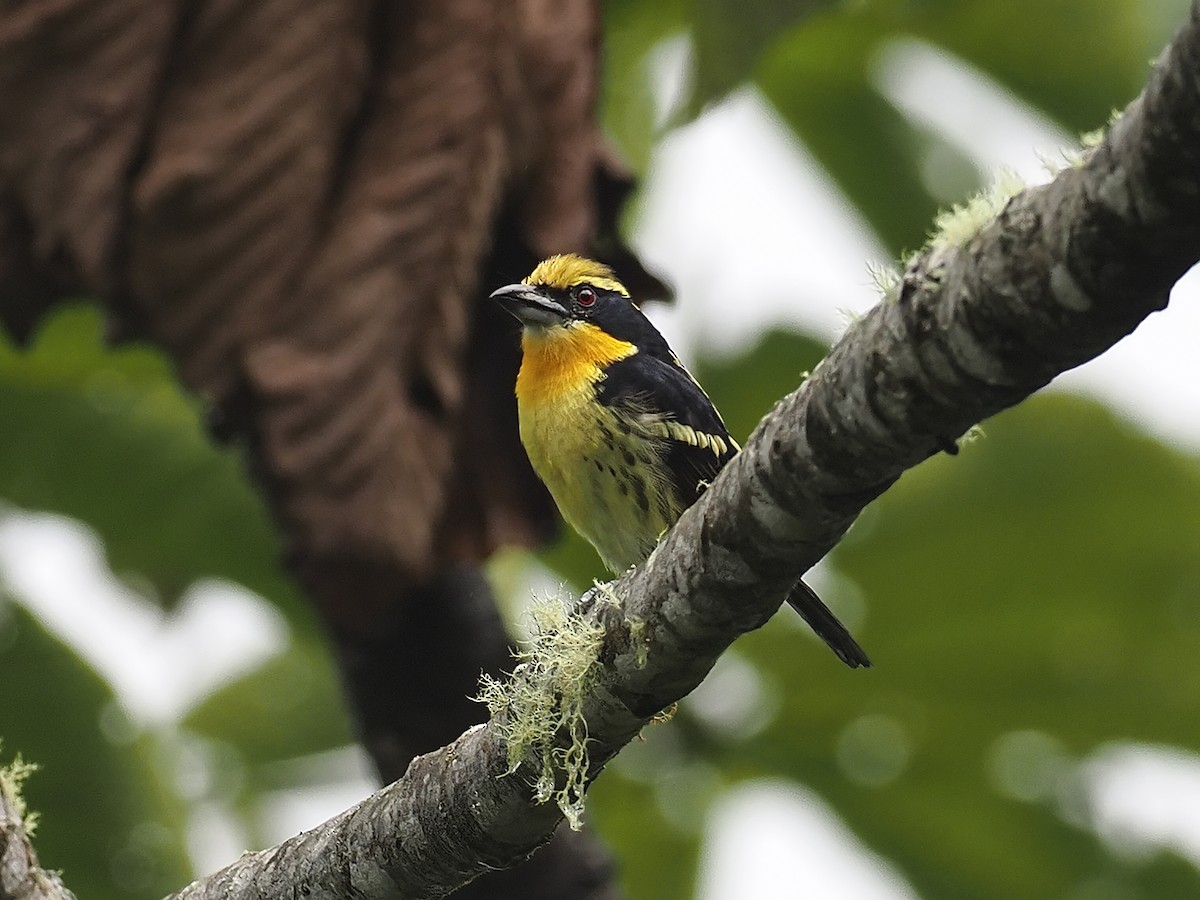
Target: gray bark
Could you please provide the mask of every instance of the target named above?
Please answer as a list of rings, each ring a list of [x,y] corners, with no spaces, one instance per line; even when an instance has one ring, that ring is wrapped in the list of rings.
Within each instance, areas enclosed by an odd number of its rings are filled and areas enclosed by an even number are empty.
[[[590,738],[590,778],[659,711],[693,690],[734,638],[761,625],[775,612],[793,582],[835,545],[865,505],[889,487],[906,468],[953,444],[971,425],[1023,399],[1061,372],[1105,351],[1152,312],[1165,306],[1173,283],[1200,257],[1200,4],[1197,0],[1187,21],[1154,70],[1148,86],[1083,165],[1065,171],[1049,185],[1022,193],[961,245],[935,244],[913,259],[897,292],[857,323],[804,385],[779,403],[697,505],[687,512],[647,563],[579,603],[576,616],[604,629],[582,709]],[[540,773],[536,754],[528,753],[510,774],[505,732],[515,713],[509,708],[439,751],[416,758],[401,779],[317,829],[242,860],[176,894],[174,898],[420,898],[441,896],[489,869],[511,866],[547,840],[563,818],[555,804],[535,802],[532,786]],[[514,676],[535,690],[548,688],[528,667]]]
[[[24,807],[16,793],[16,786],[5,774],[0,774],[0,900],[75,900],[74,894],[65,888],[57,874],[40,867],[27,830]]]
[[[1171,287],[1200,254],[1200,1],[1152,74],[1149,84],[1083,165],[1063,171],[1050,185],[1021,193],[975,235],[957,246],[937,242],[912,260],[896,293],[857,323],[804,385],[779,403],[697,505],[687,512],[647,563],[580,603],[575,613],[604,628],[594,680],[582,704],[588,728],[591,778],[655,714],[692,690],[734,638],[765,623],[796,579],[835,545],[865,505],[889,487],[905,469],[954,443],[970,426],[1028,396],[1061,372],[1101,353],[1166,304]],[[416,759],[401,779],[320,829],[241,861],[174,896],[179,898],[320,897],[414,898],[440,896],[490,868],[512,865],[548,839],[562,819],[556,806],[531,797],[539,766],[531,754],[509,775],[503,710],[489,724],[471,729],[448,747]]]

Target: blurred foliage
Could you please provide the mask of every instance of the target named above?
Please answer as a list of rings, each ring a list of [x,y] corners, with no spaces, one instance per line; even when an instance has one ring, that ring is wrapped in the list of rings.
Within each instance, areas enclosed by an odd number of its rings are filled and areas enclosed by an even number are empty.
[[[198,580],[215,578],[240,583],[273,602],[286,614],[293,635],[289,647],[254,673],[220,689],[183,722],[192,738],[207,744],[228,777],[214,778],[216,799],[252,814],[263,769],[281,760],[344,746],[351,737],[336,678],[316,624],[279,563],[279,540],[262,502],[247,483],[236,452],[215,448],[204,432],[199,404],[181,391],[162,355],[149,347],[104,348],[98,310],[79,303],[50,315],[28,348],[17,350],[0,331],[0,517],[6,505],[73,516],[91,526],[103,542],[109,566],[140,594],[163,605],[166,626],[182,593]],[[190,864],[184,850],[187,808],[172,768],[180,737],[131,724],[111,689],[79,658],[0,592],[0,684],[21,687],[0,692],[0,754],[19,754],[43,767],[26,785],[30,803],[42,815],[37,844],[45,865],[64,870],[69,885],[83,898],[156,898],[191,879]],[[104,821],[103,840],[97,840],[96,822]]]
[[[865,843],[892,861],[925,898],[1192,897],[1200,888],[1195,868],[1174,856],[1133,857],[1112,852],[1089,827],[1075,764],[1109,741],[1142,741],[1200,749],[1200,677],[1188,663],[1200,648],[1200,464],[1139,435],[1092,403],[1053,395],[1033,400],[987,424],[987,437],[954,459],[940,456],[910,474],[868,511],[833,555],[828,599],[853,625],[878,666],[869,672],[846,671],[787,613],[737,644],[735,656],[771,699],[754,728],[721,726],[691,704],[621,755],[594,788],[588,814],[617,850],[632,899],[691,897],[707,809],[726,788],[756,777],[793,779],[820,793]],[[110,686],[20,607],[0,596],[0,684],[0,733],[5,757],[18,752],[44,767],[26,786],[31,805],[44,816],[38,840],[45,864],[60,868],[81,897],[149,899],[186,880],[185,826],[191,802],[213,800],[243,816],[248,834],[263,796],[288,786],[286,760],[342,746],[349,737],[335,679],[318,631],[278,562],[278,538],[233,449],[215,450],[204,433],[201,408],[179,390],[160,355],[147,348],[104,349],[96,311],[80,305],[52,316],[27,350],[0,341],[0,502],[78,517],[102,538],[113,570],[172,612],[177,597],[198,578],[223,578],[245,585],[283,609],[293,634],[287,650],[198,703],[172,736],[128,723]],[[1071,131],[1094,128],[1131,98],[1186,5],[1185,0],[882,0],[734,3],[730,0],[612,0],[608,6],[604,123],[631,160],[644,170],[660,136],[747,79],[760,90],[885,242],[896,251],[920,245],[940,198],[923,174],[932,154],[968,184],[981,180],[960,151],[891,105],[877,85],[879,55],[897,40],[920,40],[962,59]],[[742,358],[699,361],[696,370],[739,438],[821,358],[823,346],[793,334],[771,333]],[[604,573],[591,548],[571,536],[542,559],[577,585]],[[686,43],[694,65],[682,96],[666,101],[650,76]],[[201,748],[211,783],[200,792],[181,786],[175,758],[183,745]]]
[[[970,170],[958,149],[893,107],[875,83],[880,55],[898,41],[918,40],[955,56],[1075,134],[1106,124],[1111,110],[1123,107],[1142,87],[1150,63],[1186,12],[1187,0],[1010,0],[1001,4],[970,0],[762,0],[749,4],[720,0],[673,0],[662,4],[637,0],[617,0],[608,5],[609,41],[604,121],[618,143],[638,168],[647,167],[655,137],[680,121],[680,113],[694,114],[744,79],[760,90],[894,253],[921,245],[935,211],[948,200],[927,183],[922,171],[932,155],[940,169]],[[689,90],[671,116],[658,109],[649,79],[656,48],[669,36],[688,38],[691,51]]]
[[[48,317],[29,348],[19,352],[0,335],[0,436],[0,499],[17,506],[65,514],[89,523],[104,541],[111,567],[118,573],[135,572],[154,587],[154,598],[170,607],[193,581],[205,577],[226,578],[294,609],[301,608],[298,595],[277,564],[279,540],[260,500],[245,481],[236,453],[215,451],[203,430],[198,402],[182,393],[161,354],[148,347],[104,348],[100,315],[94,308],[76,304]]]
[[[694,113],[710,102],[718,99],[751,77],[764,50],[780,35],[820,12],[836,7],[838,0],[792,0],[788,2],[769,2],[747,3],[736,0],[693,0],[689,24],[694,56],[692,94],[688,107]]]
[[[112,690],[72,650],[42,629],[40,623],[0,593],[0,721],[0,758],[7,763],[16,753],[39,767],[21,789],[30,810],[38,815],[34,844],[44,867],[62,870],[67,884],[78,896],[96,900],[160,897],[190,880],[190,864],[184,850],[182,827],[186,808],[169,783],[173,773],[160,763],[153,739],[133,736],[114,701]],[[119,739],[109,739],[101,728],[102,717]]]
[[[243,762],[249,766],[250,792],[258,789],[264,768],[288,759],[325,752],[345,746],[350,738],[350,724],[343,706],[340,684],[332,670],[323,645],[296,640],[281,654],[270,660],[251,676],[236,681],[213,694],[195,708],[184,721],[184,725],[199,734],[237,748]]]

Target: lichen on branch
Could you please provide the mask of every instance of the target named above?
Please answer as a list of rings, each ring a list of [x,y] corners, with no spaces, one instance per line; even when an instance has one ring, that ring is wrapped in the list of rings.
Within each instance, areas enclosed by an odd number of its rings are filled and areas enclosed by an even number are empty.
[[[37,814],[29,811],[22,795],[22,785],[37,768],[36,764],[25,762],[19,754],[9,765],[0,767],[0,897],[4,900],[75,900],[74,894],[64,886],[59,875],[41,868],[31,843],[37,822]]]
[[[494,725],[506,742],[510,776],[516,773],[529,756],[539,774],[534,788],[535,798],[542,803],[554,799],[572,829],[580,829],[589,770],[588,733],[584,712],[584,699],[593,688],[599,669],[599,654],[606,634],[600,624],[572,612],[570,605],[562,598],[550,596],[536,601],[530,610],[530,638],[516,653],[520,663],[510,678],[502,680],[483,675],[479,700],[487,705]]]

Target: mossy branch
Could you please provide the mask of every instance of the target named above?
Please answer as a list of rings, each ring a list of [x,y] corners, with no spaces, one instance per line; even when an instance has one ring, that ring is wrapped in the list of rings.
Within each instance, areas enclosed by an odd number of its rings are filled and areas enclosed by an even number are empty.
[[[1142,92],[1102,138],[1050,184],[958,214],[907,266],[893,296],[860,319],[801,388],[777,404],[734,460],[642,566],[580,602],[562,636],[542,635],[512,687],[487,689],[495,716],[442,750],[417,758],[401,780],[313,832],[241,861],[174,896],[181,898],[273,898],[305,893],[330,897],[412,898],[440,896],[490,868],[513,865],[547,839],[562,819],[561,805],[576,812],[580,771],[589,779],[656,714],[693,689],[736,636],[760,626],[775,612],[794,580],[834,546],[861,510],[911,466],[953,443],[981,420],[1023,399],[1057,374],[1099,354],[1166,303],[1173,283],[1200,258],[1200,0]],[[552,686],[546,698],[529,695],[538,683]],[[584,734],[587,757],[570,756]],[[556,658],[565,639],[571,660]],[[832,669],[829,677],[860,677]]]
[[[761,625],[775,612],[794,580],[835,545],[861,510],[911,466],[953,443],[981,420],[1023,399],[1061,372],[1102,353],[1168,300],[1171,287],[1200,257],[1200,0],[1195,1],[1184,26],[1158,63],[1143,94],[1050,185],[975,204],[940,221],[938,235],[909,262],[891,297],[858,321],[809,379],[765,417],[746,446],[643,566],[584,598],[565,618],[544,622],[528,658],[508,686],[485,688],[494,717],[438,751],[416,758],[401,779],[315,830],[251,855],[171,896],[178,898],[421,898],[442,896],[487,870],[513,865],[546,841],[566,815],[578,816],[584,786],[646,723],[695,687],[734,638]],[[0,900],[64,900],[72,897],[55,876],[37,867],[18,790],[22,768],[0,770]],[[859,677],[834,668],[830,677]]]
[[[487,705],[493,722],[507,745],[509,773],[516,774],[530,755],[535,759],[538,772],[534,798],[541,804],[553,798],[572,828],[578,830],[581,826],[585,792],[589,775],[588,733],[583,706],[588,693],[594,689],[599,670],[599,655],[606,634],[598,623],[576,614],[559,598],[547,598],[533,606],[531,639],[519,653],[520,665],[510,678],[500,680],[484,675],[479,700]]]
[[[28,811],[21,792],[22,784],[35,769],[34,765],[26,763],[18,756],[10,765],[0,768],[0,900],[74,900],[74,896],[63,884],[58,874],[41,868],[31,842],[36,823],[36,814]]]

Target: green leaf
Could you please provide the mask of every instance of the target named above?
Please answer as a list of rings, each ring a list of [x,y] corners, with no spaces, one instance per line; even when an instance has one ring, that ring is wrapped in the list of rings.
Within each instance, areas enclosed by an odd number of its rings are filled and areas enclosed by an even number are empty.
[[[353,740],[337,676],[325,644],[313,639],[292,640],[287,650],[256,670],[211,695],[191,712],[182,724],[192,731],[235,748],[242,761],[253,767],[343,747]]]
[[[124,743],[133,732],[107,685],[20,606],[0,594],[0,705],[0,758],[7,760],[17,753],[40,768],[23,785],[23,795],[39,819],[34,842],[42,866],[62,871],[65,882],[78,896],[96,900],[151,900],[178,888],[193,878],[184,844],[185,813],[182,803],[166,779],[172,775],[159,764],[155,740],[146,734]]]
[[[1140,0],[1009,0],[1003,3],[979,3],[968,0],[929,0],[919,3],[892,0],[871,4],[875,19],[894,33],[909,33],[956,54],[1076,133],[1104,125],[1114,105],[1124,106],[1140,90],[1148,74],[1150,61],[1160,51],[1159,36],[1151,27],[1145,3]],[[1182,21],[1186,5],[1181,3],[1176,23]]]
[[[610,767],[589,791],[586,818],[594,826],[620,862],[620,885],[630,900],[686,900],[694,896],[695,871],[699,860],[699,832],[697,828],[686,830],[668,820],[655,800],[654,783],[629,776],[619,765]],[[657,779],[666,777],[667,773],[659,771],[653,776]],[[687,786],[677,786],[677,792],[686,794]],[[623,758],[639,748],[634,747],[624,751]]]
[[[1175,22],[1181,21],[1186,4],[1160,2],[1150,11],[1138,0],[1015,0],[1003,3],[980,3],[967,0],[876,0],[842,6],[840,12],[813,18],[764,47],[754,74],[758,86],[894,253],[921,245],[936,207],[962,199],[990,177],[969,176],[970,168],[957,148],[909,121],[878,92],[872,77],[879,55],[892,41],[917,38],[958,57],[1075,133],[1103,126],[1113,108],[1123,107],[1143,85],[1150,60],[1161,49],[1163,7],[1178,7]],[[948,171],[954,175],[949,185],[940,185]],[[946,196],[955,182],[961,195]]]
[[[299,628],[312,627],[293,585],[278,563],[279,543],[260,498],[248,487],[242,464],[234,452],[215,448],[204,433],[196,402],[181,391],[162,355],[143,346],[111,351],[102,345],[100,317],[92,307],[77,306],[58,311],[46,321],[28,351],[18,351],[0,341],[0,499],[25,508],[58,512],[85,521],[102,536],[114,572],[135,572],[154,586],[160,600],[169,604],[195,580],[214,576],[240,583],[280,604]]]
[[[894,254],[922,246],[933,218],[945,199],[933,196],[922,172],[933,153],[942,165],[961,173],[972,170],[960,151],[912,123],[879,94],[870,80],[870,64],[882,36],[875,30],[849,16],[825,16],[795,30],[764,59],[757,74],[758,87]],[[979,187],[978,175],[975,183],[963,187]]]
[[[692,112],[697,112],[706,104],[717,99],[749,79],[765,49],[775,42],[780,35],[802,22],[837,5],[835,0],[762,0],[750,4],[733,0],[693,0],[691,27],[695,58],[695,87],[692,100]]]
[[[666,39],[682,34],[686,27],[686,0],[663,0],[653,3],[618,0],[604,5],[605,33],[603,62],[604,76],[601,85],[601,119],[608,134],[616,143],[624,158],[640,173],[646,170],[653,145],[664,123],[657,122],[656,87],[652,82],[651,60],[653,51]]]

